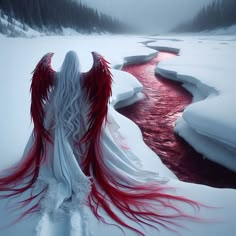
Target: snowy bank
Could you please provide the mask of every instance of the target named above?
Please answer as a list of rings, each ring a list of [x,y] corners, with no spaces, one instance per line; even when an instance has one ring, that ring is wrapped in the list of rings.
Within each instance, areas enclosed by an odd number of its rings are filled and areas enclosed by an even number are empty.
[[[236,171],[236,111],[234,103],[236,96],[235,92],[236,88],[236,70],[235,66],[236,56],[236,47],[235,36],[217,36],[213,37],[207,36],[180,36],[168,39],[156,37],[156,41],[147,45],[152,48],[160,49],[160,47],[168,47],[170,51],[173,47],[175,52],[177,47],[180,49],[179,56],[167,61],[161,61],[156,69],[156,72],[168,78],[182,82],[184,87],[190,91],[194,96],[194,103],[188,107],[183,114],[183,119],[179,120],[176,125],[175,131],[194,147],[198,151],[208,158],[221,164],[230,169]]]

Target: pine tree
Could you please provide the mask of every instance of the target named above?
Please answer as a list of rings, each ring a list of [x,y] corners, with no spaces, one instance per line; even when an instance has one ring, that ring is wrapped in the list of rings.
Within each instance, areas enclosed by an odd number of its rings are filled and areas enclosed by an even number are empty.
[[[173,30],[175,31],[195,31],[210,30],[215,29],[221,27],[227,27],[236,24],[236,0],[216,0],[214,1],[208,5],[202,8],[193,19],[192,21],[184,23],[178,26]]]
[[[114,21],[112,18],[102,14],[100,14],[95,10],[90,8],[86,5],[76,1],[68,0],[20,0],[0,0],[0,7],[8,16],[12,12],[15,18],[24,23],[38,30],[42,30],[46,29],[52,31],[57,32],[61,30],[61,27],[69,27],[73,28],[78,31],[86,32],[99,31],[117,32],[121,32],[127,27],[122,24],[118,21]]]

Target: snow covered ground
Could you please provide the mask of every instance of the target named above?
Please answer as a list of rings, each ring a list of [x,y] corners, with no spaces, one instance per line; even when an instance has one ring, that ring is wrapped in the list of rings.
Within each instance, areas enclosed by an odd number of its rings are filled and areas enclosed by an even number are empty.
[[[41,57],[48,52],[55,52],[52,63],[54,69],[58,71],[67,50],[76,50],[80,58],[82,71],[87,71],[91,66],[92,62],[91,51],[97,51],[105,56],[114,68],[120,68],[123,63],[130,63],[148,59],[156,54],[155,50],[146,47],[139,42],[151,40],[156,41],[147,45],[157,48],[164,47],[181,49],[180,56],[160,64],[156,71],[177,80],[185,80],[185,87],[195,94],[195,103],[187,108],[182,119],[177,122],[176,131],[199,149],[203,147],[215,155],[221,151],[225,152],[219,158],[221,163],[229,167],[236,167],[235,154],[235,140],[236,118],[234,102],[235,98],[235,71],[234,67],[235,59],[235,36],[209,37],[172,36],[162,37],[108,36],[47,37],[43,37],[31,39],[12,39],[1,36],[0,41],[0,104],[1,110],[0,123],[1,133],[0,137],[1,163],[0,169],[4,169],[20,158],[31,131],[29,111],[30,99],[29,91],[31,75],[30,74]],[[235,218],[236,210],[235,200],[236,196],[236,190],[230,189],[217,189],[207,186],[181,182],[162,164],[160,160],[142,141],[140,130],[130,121],[113,111],[115,119],[121,127],[121,131],[133,148],[139,155],[146,169],[158,171],[160,175],[169,179],[168,185],[176,188],[176,195],[183,196],[217,208],[202,208],[198,214],[201,219],[214,219],[213,222],[205,221],[195,222],[179,219],[175,220],[183,226],[177,230],[183,236],[205,236],[236,235],[236,222]],[[112,104],[124,104],[136,98],[135,94],[141,91],[142,87],[132,76],[113,68],[114,81]],[[70,235],[77,236],[86,235],[78,231],[76,235],[72,228],[74,218],[69,216],[63,218],[58,221],[44,217],[40,235],[50,236],[54,235],[61,236]],[[92,235],[118,236],[123,234],[119,228],[113,225],[107,225],[98,222],[86,206],[83,214],[77,217],[87,217],[87,223]],[[41,216],[36,214],[32,217],[27,217],[19,223],[9,228],[0,230],[0,235],[7,236],[25,235],[31,236],[35,234],[35,229]],[[7,214],[4,209],[7,200],[0,200],[0,220],[3,224],[11,219],[11,215]],[[145,228],[148,236],[160,235],[171,236],[176,234],[162,227],[160,233],[149,228]],[[134,233],[124,228],[126,235],[134,235]],[[180,206],[182,210],[187,206]]]

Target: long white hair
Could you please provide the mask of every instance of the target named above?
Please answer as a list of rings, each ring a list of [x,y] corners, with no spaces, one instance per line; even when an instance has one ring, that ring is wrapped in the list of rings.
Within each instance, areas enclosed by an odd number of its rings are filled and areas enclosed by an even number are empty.
[[[64,129],[65,134],[67,138],[71,139],[71,137],[74,141],[78,141],[78,135],[80,131],[81,121],[81,102],[82,98],[80,81],[81,79],[80,63],[77,54],[73,51],[69,51],[66,55],[63,63],[57,75],[56,87],[54,95],[55,119],[55,125],[58,125]]]

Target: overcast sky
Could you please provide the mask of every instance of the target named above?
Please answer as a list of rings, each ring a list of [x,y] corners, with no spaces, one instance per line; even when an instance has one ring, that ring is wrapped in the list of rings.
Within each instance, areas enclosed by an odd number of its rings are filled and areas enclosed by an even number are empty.
[[[164,32],[175,26],[175,25],[191,18],[200,8],[213,0],[77,0],[87,4],[87,5],[97,9],[101,12],[114,16],[120,20],[131,25],[138,27],[147,33],[159,33]]]

